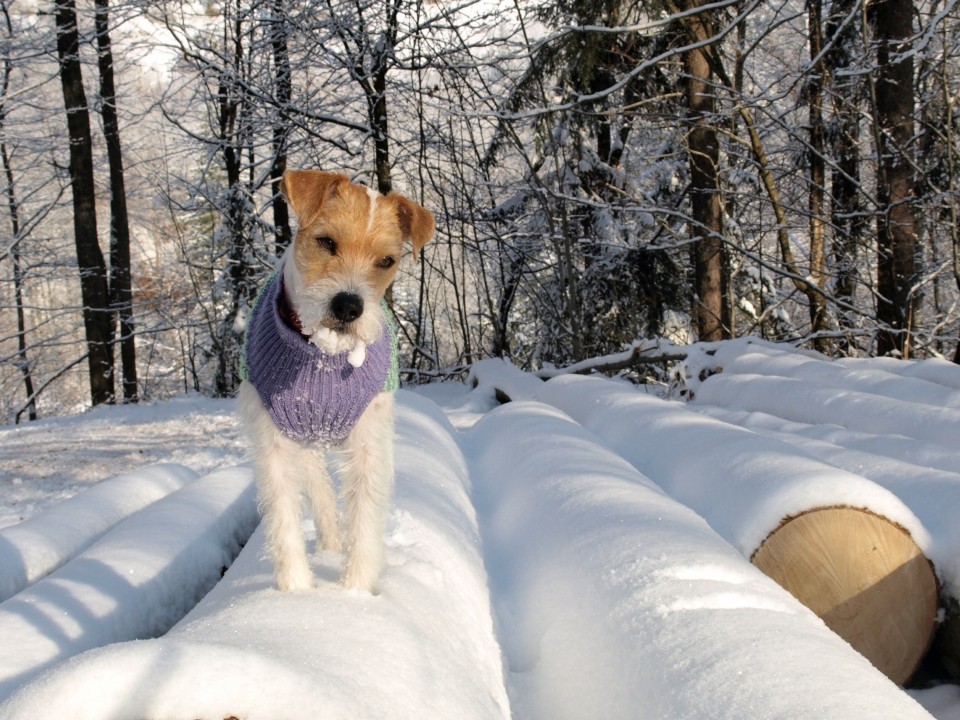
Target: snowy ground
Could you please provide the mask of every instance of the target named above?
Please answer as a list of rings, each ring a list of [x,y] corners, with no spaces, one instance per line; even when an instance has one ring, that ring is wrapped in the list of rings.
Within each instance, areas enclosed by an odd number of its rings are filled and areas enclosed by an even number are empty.
[[[76,416],[48,419],[37,423],[0,427],[0,527],[18,522],[50,504],[73,495],[85,487],[113,475],[158,462],[180,463],[203,475],[215,468],[240,462],[246,453],[233,411],[233,401],[205,399],[198,395],[188,395],[166,402],[147,406],[104,407]]]
[[[336,586],[339,558],[322,552],[313,560],[318,587],[304,594],[275,592],[259,531],[248,538],[255,522],[250,479],[231,402],[189,397],[155,405],[105,410],[0,430],[0,573],[27,573],[30,557],[43,555],[47,574],[0,606],[0,718],[243,717],[521,718],[930,718],[960,720],[960,686],[902,692],[744,557],[782,515],[812,501],[846,502],[848,492],[907,527],[935,564],[946,591],[956,595],[960,574],[960,453],[941,428],[960,421],[960,369],[945,363],[826,362],[767,346],[732,343],[690,361],[692,403],[667,402],[600,379],[562,378],[546,384],[493,364],[478,368],[479,389],[450,383],[399,395],[396,498],[387,537],[388,561],[379,596],[347,592]],[[718,493],[686,486],[685,477],[737,467],[740,486]],[[763,502],[744,503],[759,492],[749,479],[752,466],[779,470]],[[113,484],[138,503],[112,504],[88,488]],[[513,398],[536,397],[496,409],[490,383],[509,387]],[[65,528],[66,516],[104,515],[109,508],[111,521]],[[220,576],[245,540],[246,545],[225,575],[191,612],[186,611]],[[724,371],[700,383],[701,369]]]

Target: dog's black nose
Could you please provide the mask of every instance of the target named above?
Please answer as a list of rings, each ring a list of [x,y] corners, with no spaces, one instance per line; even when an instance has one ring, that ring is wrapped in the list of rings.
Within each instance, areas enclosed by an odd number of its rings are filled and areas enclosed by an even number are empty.
[[[346,324],[355,320],[362,314],[364,306],[362,298],[354,293],[340,292],[334,296],[331,302],[331,311],[336,319],[341,323]]]

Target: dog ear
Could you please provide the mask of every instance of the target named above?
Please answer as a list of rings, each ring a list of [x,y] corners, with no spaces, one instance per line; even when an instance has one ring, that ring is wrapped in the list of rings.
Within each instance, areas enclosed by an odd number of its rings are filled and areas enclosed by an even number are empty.
[[[297,218],[302,222],[307,221],[316,214],[327,200],[336,196],[341,186],[345,183],[349,183],[349,179],[344,174],[322,172],[317,170],[289,170],[284,172],[280,185],[280,190],[284,197],[292,208]]]
[[[405,197],[398,195],[390,195],[395,200],[399,227],[404,234],[412,243],[414,259],[418,259],[420,250],[433,236],[435,229],[435,221],[433,215],[423,207]]]

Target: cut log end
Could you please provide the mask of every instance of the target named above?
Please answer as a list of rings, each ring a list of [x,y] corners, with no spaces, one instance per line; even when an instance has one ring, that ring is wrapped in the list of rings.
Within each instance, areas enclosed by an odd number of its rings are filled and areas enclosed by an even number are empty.
[[[895,523],[868,511],[845,507],[832,507],[813,510],[787,520],[768,536],[751,559],[755,565],[823,619],[826,624],[897,684],[904,685],[917,669],[933,638],[938,604],[938,586],[931,564],[907,532]]]

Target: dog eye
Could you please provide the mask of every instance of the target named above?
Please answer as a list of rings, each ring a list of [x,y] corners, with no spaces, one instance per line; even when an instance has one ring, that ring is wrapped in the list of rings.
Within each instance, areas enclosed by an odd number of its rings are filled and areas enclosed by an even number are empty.
[[[336,255],[337,246],[335,241],[328,237],[324,236],[320,236],[315,239],[319,247],[332,255]]]
[[[377,267],[385,270],[390,268],[394,265],[396,261],[392,256],[385,256],[377,263]]]

